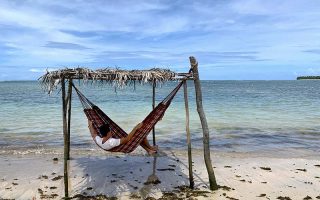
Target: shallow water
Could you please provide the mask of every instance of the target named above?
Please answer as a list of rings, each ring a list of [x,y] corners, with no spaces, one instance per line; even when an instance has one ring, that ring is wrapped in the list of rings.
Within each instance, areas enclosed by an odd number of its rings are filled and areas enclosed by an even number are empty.
[[[319,153],[320,145],[318,141],[320,137],[320,111],[319,107],[320,103],[320,81],[202,81],[203,101],[211,135],[210,144],[212,149],[221,152],[273,152],[286,151],[290,152],[305,151]],[[0,151],[4,154],[44,153],[60,151],[63,145],[61,95],[58,90],[50,96],[45,93],[37,82],[33,81],[21,82],[0,82]],[[137,86],[135,90],[131,87],[116,91],[110,86],[80,84],[79,88],[83,93],[103,110],[125,130],[129,131],[147,115],[151,110],[152,89],[149,85]],[[157,124],[156,129],[157,142],[161,148],[172,149],[186,149],[185,118],[183,95],[182,89],[175,98],[162,121]],[[71,143],[73,152],[90,150],[95,148],[87,127],[86,116],[82,113],[82,108],[76,95],[74,95],[72,101],[72,114]],[[202,149],[202,131],[195,105],[195,96],[192,82],[189,82],[190,126],[193,148]],[[157,103],[171,91],[177,83],[168,83],[156,89]]]

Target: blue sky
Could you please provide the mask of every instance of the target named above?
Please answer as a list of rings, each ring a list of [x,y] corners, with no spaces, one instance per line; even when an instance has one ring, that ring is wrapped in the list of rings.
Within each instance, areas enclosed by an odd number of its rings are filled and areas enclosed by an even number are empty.
[[[13,0],[0,0],[0,81],[7,80],[36,80],[46,69],[51,70],[65,67],[84,66],[93,68],[116,67],[127,69],[139,68],[164,67],[180,72],[186,72],[190,66],[188,58],[191,54],[198,59],[201,79],[225,80],[226,79],[245,80],[295,79],[297,75],[320,75],[320,0],[248,0],[168,1],[137,0],[133,1],[101,0],[84,1],[78,0],[71,1],[61,0],[50,1],[30,0],[23,1]]]

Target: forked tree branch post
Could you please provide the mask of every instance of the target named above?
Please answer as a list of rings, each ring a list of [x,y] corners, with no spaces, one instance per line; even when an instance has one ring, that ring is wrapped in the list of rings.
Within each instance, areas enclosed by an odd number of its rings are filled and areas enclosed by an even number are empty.
[[[67,116],[67,104],[65,86],[65,80],[63,77],[61,80],[62,102],[62,106],[63,122],[63,127],[64,145],[64,178],[65,194],[65,198],[67,198],[69,197],[68,190],[68,135],[67,137],[68,133]]]
[[[184,80],[184,99],[185,103],[186,119],[186,129],[187,137],[188,153],[188,157],[189,175],[189,185],[192,190],[194,187],[194,181],[192,169],[192,151],[191,140],[189,124],[189,110],[188,99],[187,86],[187,82],[188,81]]]
[[[215,176],[211,161],[210,154],[209,134],[209,130],[207,122],[202,103],[202,96],[201,85],[199,77],[198,67],[198,63],[195,58],[192,56],[190,57],[189,57],[192,70],[193,74],[195,90],[196,94],[196,99],[197,111],[199,115],[202,127],[203,133],[204,156],[205,163],[207,170],[209,178],[210,188],[212,190],[216,190],[219,188],[218,187]]]
[[[67,141],[66,140],[67,144],[67,153],[66,151],[67,156],[67,160],[70,160],[70,134],[71,126],[70,128],[71,124],[71,109],[72,93],[72,79],[69,79],[68,82],[68,87],[67,100],[68,104],[67,111]]]
[[[153,89],[152,104],[152,109],[156,108],[155,107],[155,94],[156,82],[154,79],[153,83],[152,87],[153,85]],[[153,140],[153,144],[155,147],[156,143],[155,132],[155,128],[154,126],[152,130]]]

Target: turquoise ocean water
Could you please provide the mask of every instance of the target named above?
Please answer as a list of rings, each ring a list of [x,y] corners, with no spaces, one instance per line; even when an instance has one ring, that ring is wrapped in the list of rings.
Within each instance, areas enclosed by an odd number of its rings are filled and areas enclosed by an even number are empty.
[[[241,153],[252,152],[293,152],[306,151],[320,153],[320,91],[320,81],[202,81],[203,102],[210,131],[210,147],[217,152],[237,152]],[[49,96],[41,88],[38,82],[34,81],[0,82],[0,154],[32,154],[61,153],[63,145],[61,95],[58,89]],[[131,87],[115,91],[111,86],[103,85],[80,84],[79,89],[103,110],[125,130],[129,131],[151,111],[152,89],[149,85],[137,85],[135,90]],[[163,119],[156,127],[157,142],[161,149],[186,149],[185,116],[183,93],[181,88]],[[72,101],[72,115],[71,138],[72,152],[90,153],[92,149],[96,149],[87,128],[87,122],[78,98],[74,95]],[[190,111],[190,126],[193,148],[202,149],[202,131],[195,104],[195,95],[192,82],[188,82]],[[167,83],[156,89],[156,98],[159,103],[177,83]]]

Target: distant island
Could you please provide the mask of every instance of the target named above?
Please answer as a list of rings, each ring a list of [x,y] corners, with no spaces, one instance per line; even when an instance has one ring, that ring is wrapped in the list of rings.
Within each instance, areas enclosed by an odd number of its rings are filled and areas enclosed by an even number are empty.
[[[320,76],[299,76],[298,75],[297,80],[301,80],[314,79],[320,79]]]

